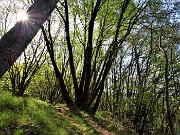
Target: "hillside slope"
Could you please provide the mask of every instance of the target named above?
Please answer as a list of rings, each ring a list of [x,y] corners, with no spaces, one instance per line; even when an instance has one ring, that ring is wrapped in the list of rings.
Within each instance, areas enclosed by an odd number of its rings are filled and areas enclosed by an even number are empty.
[[[56,106],[52,106],[42,101],[36,99],[30,98],[21,98],[13,97],[9,94],[5,93],[1,93],[0,96],[0,135],[76,135],[116,135],[114,134],[131,135],[126,131],[118,124],[110,120],[110,116],[105,112],[100,112],[95,116],[91,116],[81,111],[74,110],[70,110],[64,105]]]

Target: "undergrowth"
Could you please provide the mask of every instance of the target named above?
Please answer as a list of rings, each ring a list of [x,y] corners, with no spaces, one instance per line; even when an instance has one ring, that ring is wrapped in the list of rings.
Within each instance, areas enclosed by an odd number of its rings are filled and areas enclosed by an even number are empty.
[[[124,132],[120,132],[122,131],[117,124],[113,123],[111,119],[104,119],[104,115],[102,112],[97,114],[96,116],[90,116],[86,113],[82,111],[76,111],[78,110],[70,111],[65,111],[62,113],[58,111],[55,107],[43,101],[32,98],[28,98],[14,97],[7,93],[4,93],[0,92],[0,135],[76,135],[87,135],[87,134],[91,135],[95,135],[102,134],[97,131],[97,129],[85,118],[90,118],[101,126],[102,128],[107,129],[115,134],[117,134],[128,135]],[[60,105],[60,108],[62,108],[62,105]]]

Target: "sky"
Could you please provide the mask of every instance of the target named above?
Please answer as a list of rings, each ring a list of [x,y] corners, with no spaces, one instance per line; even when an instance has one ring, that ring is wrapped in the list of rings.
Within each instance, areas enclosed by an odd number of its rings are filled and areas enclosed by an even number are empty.
[[[25,13],[28,7],[24,6],[25,5],[21,2],[23,1],[15,0],[0,0],[0,30],[4,30],[3,31],[5,30],[6,32],[12,28],[18,20],[19,18],[18,13],[21,12],[21,15],[23,10]],[[5,24],[6,21],[6,26]],[[1,37],[1,32],[0,35]]]

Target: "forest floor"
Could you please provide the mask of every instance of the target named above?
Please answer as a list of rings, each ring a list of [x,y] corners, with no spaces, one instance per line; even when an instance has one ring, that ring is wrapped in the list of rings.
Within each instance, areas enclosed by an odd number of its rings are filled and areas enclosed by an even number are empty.
[[[0,135],[57,135],[134,135],[134,133],[124,127],[119,123],[113,120],[111,113],[104,111],[98,112],[94,117],[82,111],[75,110],[71,110],[65,105],[61,104],[57,106],[53,106],[43,101],[32,98],[21,98],[13,97],[9,94],[5,93],[0,93]]]
[[[114,135],[116,134],[112,131],[108,131],[105,127],[104,129],[100,124],[98,124],[96,120],[95,120],[91,117],[89,115],[85,115],[84,118],[82,114],[81,117],[83,117],[83,120],[88,124],[94,128],[98,133],[98,134],[103,135]],[[57,111],[58,112],[62,114],[65,113],[70,113],[70,110],[66,107],[59,106],[61,107],[56,106],[55,107]],[[72,124],[73,125],[78,127],[82,127],[81,126],[78,122],[74,120],[70,117],[69,116],[69,120]]]

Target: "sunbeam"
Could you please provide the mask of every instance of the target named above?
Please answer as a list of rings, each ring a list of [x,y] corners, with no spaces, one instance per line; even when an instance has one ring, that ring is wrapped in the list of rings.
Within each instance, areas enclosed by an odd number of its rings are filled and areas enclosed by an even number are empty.
[[[17,14],[17,21],[27,21],[28,19],[28,14],[27,16],[26,12],[22,11],[18,13]]]

